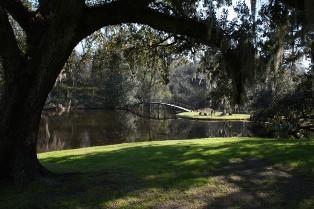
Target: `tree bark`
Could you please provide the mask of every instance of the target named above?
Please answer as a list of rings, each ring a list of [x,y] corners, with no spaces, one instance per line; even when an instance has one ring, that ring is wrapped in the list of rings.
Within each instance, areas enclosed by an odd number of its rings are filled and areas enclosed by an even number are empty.
[[[29,67],[28,71],[36,72],[30,79],[20,78],[21,79],[11,78],[12,83],[8,77],[5,85],[1,108],[0,131],[0,178],[6,178],[17,184],[23,184],[37,179],[50,173],[38,162],[36,147],[37,143],[37,139],[41,117],[41,113],[48,95],[54,84],[54,81],[62,68],[63,64],[71,51],[71,45],[68,50],[60,50],[60,54],[55,56],[46,56],[45,62],[49,63],[50,67],[45,69],[46,64],[43,65],[42,60],[33,61],[31,65],[28,61],[25,65]],[[39,70],[31,66],[38,66]],[[61,61],[55,64],[56,59]],[[16,71],[22,71],[21,69]]]
[[[36,152],[37,137],[42,109],[38,107],[43,105],[45,101],[33,100],[28,96],[33,95],[30,87],[17,85],[14,87],[6,86],[5,89],[3,98],[4,102],[2,105],[2,117],[0,131],[1,140],[0,143],[0,164],[1,170],[0,177],[9,179],[17,183],[27,182],[36,178],[40,175],[42,166],[38,163]]]

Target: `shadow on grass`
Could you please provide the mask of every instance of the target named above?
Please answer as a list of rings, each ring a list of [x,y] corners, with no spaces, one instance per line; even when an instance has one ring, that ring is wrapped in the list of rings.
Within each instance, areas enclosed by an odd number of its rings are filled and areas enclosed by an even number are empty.
[[[311,141],[301,142],[266,140],[243,140],[245,141],[222,143],[199,143],[191,141],[165,145],[155,144],[129,147],[111,151],[93,153],[85,155],[70,155],[52,158],[46,158],[41,161],[48,167],[58,172],[72,171],[81,173],[57,177],[57,183],[49,186],[45,185],[33,185],[29,188],[18,191],[14,189],[0,189],[1,196],[7,199],[0,200],[0,206],[11,208],[244,208],[289,208],[293,209],[302,208],[314,208],[314,181],[312,180],[314,164],[314,145]]]

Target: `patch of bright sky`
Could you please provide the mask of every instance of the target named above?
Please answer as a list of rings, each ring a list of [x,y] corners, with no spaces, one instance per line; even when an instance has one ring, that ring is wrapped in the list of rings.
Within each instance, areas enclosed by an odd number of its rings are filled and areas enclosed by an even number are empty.
[[[224,6],[218,9],[217,14],[219,16],[223,13],[221,12],[225,9],[228,10],[228,18],[226,18],[230,21],[237,17],[237,13],[235,12],[234,7],[240,2],[245,2],[245,3],[251,10],[251,0],[232,0],[232,5],[230,6]],[[256,15],[257,15],[262,6],[265,2],[265,0],[256,0]]]

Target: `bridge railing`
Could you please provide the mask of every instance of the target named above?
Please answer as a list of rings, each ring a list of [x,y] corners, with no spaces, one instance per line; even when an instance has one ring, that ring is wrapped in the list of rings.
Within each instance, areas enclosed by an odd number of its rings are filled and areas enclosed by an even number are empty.
[[[154,100],[146,101],[144,100],[140,103],[161,103],[170,104],[182,107],[187,109],[194,110],[195,110],[195,107],[194,107],[190,105],[179,102],[168,100]]]
[[[128,104],[124,106],[119,108],[119,109],[126,110],[131,112],[135,112],[139,110],[137,108],[141,105],[145,104],[150,105],[154,104],[157,105],[163,105],[167,106],[172,107],[183,110],[184,111],[192,111],[196,109],[193,106],[185,104],[178,102],[173,101],[159,100],[152,100],[148,101],[143,100],[132,104]],[[173,107],[176,106],[178,107]]]

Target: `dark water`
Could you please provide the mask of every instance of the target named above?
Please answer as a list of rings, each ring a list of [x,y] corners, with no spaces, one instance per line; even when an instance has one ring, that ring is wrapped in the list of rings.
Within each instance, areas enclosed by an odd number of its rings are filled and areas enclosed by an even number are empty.
[[[251,136],[247,122],[220,122],[198,121],[183,119],[159,120],[147,119],[140,117],[128,112],[120,111],[86,111],[82,112],[73,112],[60,115],[43,114],[39,133],[38,148],[38,152],[42,152],[83,147],[131,142],[144,141],[175,139],[187,139],[192,138],[215,137],[246,136]]]

